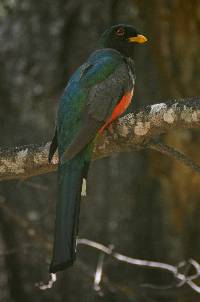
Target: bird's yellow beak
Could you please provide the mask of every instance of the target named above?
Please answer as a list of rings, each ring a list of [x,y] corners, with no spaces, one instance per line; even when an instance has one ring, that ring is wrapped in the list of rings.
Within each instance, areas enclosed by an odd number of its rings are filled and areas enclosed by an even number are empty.
[[[147,42],[148,40],[144,35],[138,34],[137,36],[131,37],[127,40],[129,40],[129,42],[134,42],[142,44],[143,43]]]

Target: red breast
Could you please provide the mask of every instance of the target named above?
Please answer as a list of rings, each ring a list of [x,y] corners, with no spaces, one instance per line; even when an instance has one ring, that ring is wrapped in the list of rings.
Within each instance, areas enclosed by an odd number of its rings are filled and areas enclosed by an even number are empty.
[[[106,127],[121,115],[125,112],[129,105],[132,99],[133,94],[133,90],[129,92],[123,95],[123,96],[119,102],[115,107],[111,115],[104,125],[100,128],[99,133],[102,133]]]

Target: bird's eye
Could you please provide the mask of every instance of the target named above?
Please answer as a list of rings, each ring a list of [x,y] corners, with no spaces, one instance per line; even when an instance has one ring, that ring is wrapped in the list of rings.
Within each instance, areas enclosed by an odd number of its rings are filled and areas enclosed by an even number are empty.
[[[125,31],[123,27],[121,27],[116,30],[116,35],[119,36],[123,36],[125,33]]]

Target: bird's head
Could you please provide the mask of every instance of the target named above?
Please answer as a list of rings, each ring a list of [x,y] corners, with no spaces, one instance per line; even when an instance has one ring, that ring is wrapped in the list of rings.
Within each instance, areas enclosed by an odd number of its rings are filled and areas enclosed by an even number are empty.
[[[115,49],[124,55],[124,56],[131,57],[133,56],[133,52],[135,44],[137,43],[141,44],[146,42],[147,38],[143,35],[141,34],[132,26],[131,25],[119,24],[120,25],[115,25],[106,30],[102,35],[99,43],[100,47],[107,48],[111,48]]]

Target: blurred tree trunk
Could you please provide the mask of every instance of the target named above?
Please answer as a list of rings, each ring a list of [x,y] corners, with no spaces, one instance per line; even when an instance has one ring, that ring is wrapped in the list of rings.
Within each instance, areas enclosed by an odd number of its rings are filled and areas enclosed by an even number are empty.
[[[80,65],[94,48],[99,35],[106,27],[116,23],[129,23],[134,24],[149,37],[149,43],[144,47],[139,47],[135,57],[137,77],[136,95],[131,110],[148,103],[172,97],[198,95],[200,91],[199,80],[200,62],[199,57],[200,5],[198,1],[167,0],[162,2],[157,0],[141,1],[127,0],[123,1],[111,0],[104,1],[80,0],[36,1],[18,0],[14,1],[4,0],[0,6],[0,60],[1,64],[0,75],[1,118],[2,132],[0,140],[2,146],[11,146],[26,143],[40,143],[49,139],[53,132],[54,118],[58,100],[69,77],[76,67]],[[199,262],[200,234],[199,216],[200,212],[200,194],[199,177],[194,172],[174,161],[154,152],[142,152],[117,155],[92,164],[89,176],[89,193],[82,203],[80,226],[80,237],[86,237],[106,244],[113,243],[118,251],[133,257],[169,262],[174,264],[183,259],[194,257]],[[165,284],[170,281],[169,276],[153,273],[149,271],[136,269],[108,260],[104,269],[110,280],[124,288],[113,293],[105,289],[105,296],[100,298],[92,292],[92,281],[79,268],[78,264],[64,273],[53,290],[45,293],[35,289],[34,284],[46,274],[50,258],[40,246],[30,242],[21,230],[11,223],[5,222],[2,231],[3,238],[13,234],[15,248],[23,248],[23,252],[13,256],[13,265],[8,265],[12,281],[20,284],[20,291],[13,293],[13,284],[7,285],[13,301],[21,301],[22,296],[27,297],[29,301],[80,301],[84,296],[86,301],[170,301],[198,301],[199,297],[181,289],[172,291],[145,290],[138,286],[143,283]],[[56,175],[34,177],[22,183],[13,181],[0,184],[0,193],[11,207],[17,209],[18,213],[41,228],[52,241],[56,195]],[[176,146],[195,159],[199,160],[199,136],[197,131],[184,130],[167,134],[165,140],[170,144]],[[97,259],[97,253],[86,248],[81,248],[78,256],[90,269],[94,269]],[[10,239],[0,243],[0,253],[5,247],[11,249]],[[2,219],[4,213],[0,212],[1,221],[7,221]]]

